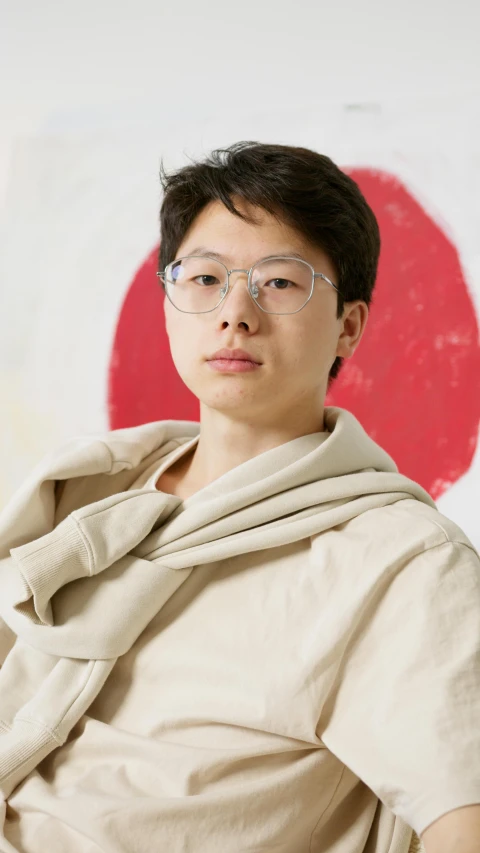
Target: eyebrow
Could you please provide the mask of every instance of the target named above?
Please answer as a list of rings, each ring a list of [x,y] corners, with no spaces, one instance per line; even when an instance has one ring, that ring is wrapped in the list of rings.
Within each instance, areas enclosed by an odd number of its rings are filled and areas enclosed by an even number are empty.
[[[229,259],[224,255],[208,248],[199,246],[189,252],[188,255],[196,255],[210,257],[214,258],[224,263],[226,263]],[[294,257],[300,260],[306,260],[300,253],[293,251],[287,251],[276,253],[272,253],[264,257],[258,259],[256,262],[271,259],[269,258],[280,256]]]

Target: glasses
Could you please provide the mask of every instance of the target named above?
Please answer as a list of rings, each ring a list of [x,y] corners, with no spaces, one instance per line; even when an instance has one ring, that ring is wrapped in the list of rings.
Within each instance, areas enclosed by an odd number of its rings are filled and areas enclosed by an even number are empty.
[[[290,256],[274,256],[255,263],[250,269],[228,269],[223,263],[211,257],[192,255],[172,261],[164,270],[155,274],[161,279],[166,295],[175,308],[184,313],[206,313],[214,310],[225,299],[230,287],[230,275],[234,272],[243,272],[248,274],[248,292],[255,303],[262,311],[272,314],[286,314],[297,313],[306,305],[312,296],[315,280],[320,279],[340,293],[335,284],[323,274],[315,272],[312,266],[305,261]]]

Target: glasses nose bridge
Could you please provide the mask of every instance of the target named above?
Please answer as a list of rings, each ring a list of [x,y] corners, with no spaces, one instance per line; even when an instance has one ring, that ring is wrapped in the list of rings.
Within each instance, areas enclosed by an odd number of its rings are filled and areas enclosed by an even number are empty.
[[[231,273],[236,272],[243,272],[247,274],[248,275],[250,271],[249,269],[239,268],[235,268],[228,270],[228,272],[229,277]]]
[[[251,270],[243,268],[232,268],[234,269],[227,270],[227,274],[229,287],[229,290],[232,285],[230,283],[230,277],[232,273],[238,272],[242,272],[246,274],[247,278],[247,286]]]

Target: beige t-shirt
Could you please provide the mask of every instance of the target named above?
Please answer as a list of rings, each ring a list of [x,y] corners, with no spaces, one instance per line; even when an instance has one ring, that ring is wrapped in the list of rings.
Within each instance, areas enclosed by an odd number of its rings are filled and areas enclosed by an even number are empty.
[[[480,800],[480,783],[472,783],[471,766],[480,767],[480,738],[473,736],[479,717],[478,662],[478,611],[471,613],[458,585],[469,584],[478,601],[480,580],[467,546],[447,541],[438,547],[437,563],[417,558],[388,586],[383,570],[392,535],[402,537],[415,514],[432,511],[406,499],[299,542],[196,567],[113,670],[103,689],[69,736],[67,743],[50,754],[10,796],[4,831],[13,851],[29,853],[256,853],[360,853],[373,849],[378,798],[409,816],[418,833],[446,810]],[[197,442],[197,437],[146,470],[131,488],[152,487],[165,469]],[[456,645],[457,659],[442,655],[449,636]],[[181,513],[186,502],[171,495],[172,514]],[[331,694],[341,667],[341,688]],[[201,490],[187,501],[201,501]],[[395,534],[380,535],[391,524]]]

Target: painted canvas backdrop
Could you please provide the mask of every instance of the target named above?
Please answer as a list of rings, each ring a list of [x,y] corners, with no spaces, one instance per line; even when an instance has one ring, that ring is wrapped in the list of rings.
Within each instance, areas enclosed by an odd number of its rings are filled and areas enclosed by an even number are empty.
[[[402,472],[416,479],[434,496],[440,509],[456,520],[480,548],[477,508],[480,495],[479,415],[480,411],[480,360],[478,325],[480,310],[480,201],[479,107],[467,99],[450,104],[445,101],[290,109],[259,115],[224,115],[190,129],[186,117],[179,117],[174,130],[147,122],[137,127],[97,131],[93,128],[51,133],[18,141],[9,179],[2,265],[0,332],[2,414],[0,460],[0,500],[2,504],[40,456],[71,435],[166,418],[198,419],[198,403],[175,373],[163,325],[162,294],[155,277],[160,197],[158,170],[161,155],[168,167],[175,167],[213,148],[244,138],[304,145],[328,154],[357,180],[379,218],[383,242],[377,289],[366,334],[355,357],[346,363],[326,402],[351,408],[369,432],[394,457]]]

